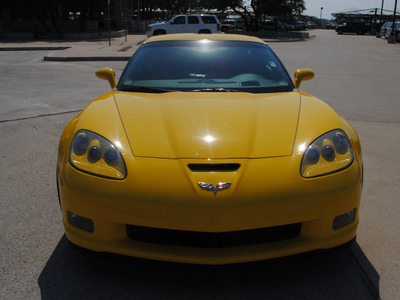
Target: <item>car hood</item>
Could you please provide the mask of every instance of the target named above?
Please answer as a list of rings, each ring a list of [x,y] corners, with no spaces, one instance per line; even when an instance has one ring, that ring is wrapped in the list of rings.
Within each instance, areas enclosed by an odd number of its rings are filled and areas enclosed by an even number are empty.
[[[205,159],[228,158],[255,158],[285,156],[291,155],[296,134],[300,105],[300,96],[299,92],[264,94],[234,93],[217,92],[213,93],[198,93],[177,92],[158,94],[117,92],[113,95],[134,156],[165,158],[200,158]]]
[[[159,22],[152,24],[148,25],[148,27],[154,27],[154,26],[166,24],[166,22]]]

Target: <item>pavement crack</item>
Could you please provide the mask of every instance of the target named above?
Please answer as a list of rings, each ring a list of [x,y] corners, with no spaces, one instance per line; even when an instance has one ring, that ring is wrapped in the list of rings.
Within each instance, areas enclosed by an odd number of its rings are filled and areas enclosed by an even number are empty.
[[[81,109],[77,110],[75,110],[60,112],[56,113],[42,114],[34,116],[19,118],[10,119],[4,120],[0,120],[0,123],[4,123],[17,121],[21,121],[25,120],[34,119],[38,118],[51,116],[60,115],[66,114],[79,112],[83,110]]]

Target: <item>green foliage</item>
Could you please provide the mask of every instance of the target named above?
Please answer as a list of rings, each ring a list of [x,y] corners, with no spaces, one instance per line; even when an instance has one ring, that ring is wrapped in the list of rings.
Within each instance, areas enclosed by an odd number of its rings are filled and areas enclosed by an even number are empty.
[[[256,16],[266,15],[269,16],[285,16],[296,15],[302,13],[305,8],[304,0],[251,0],[251,6],[253,9]]]
[[[171,16],[174,14],[182,14],[187,12],[188,10],[197,8],[198,4],[198,1],[192,0],[165,0],[161,1],[157,1],[154,5],[153,9],[157,9],[165,10],[169,12]]]
[[[141,17],[144,19],[151,19],[153,10],[159,9],[167,13],[169,18],[175,14],[181,14],[197,10],[215,10],[222,11],[231,9],[241,16],[248,30],[257,30],[258,23],[266,16],[271,17],[284,18],[288,18],[293,15],[301,14],[305,8],[304,0],[250,0],[209,0],[140,0],[140,5]],[[43,26],[47,26],[49,20],[53,26],[52,31],[58,31],[57,26],[57,21],[69,19],[69,12],[80,12],[81,30],[84,31],[85,20],[96,19],[96,13],[107,10],[107,0],[13,0],[4,3],[2,9],[10,10],[13,12],[29,12],[33,18],[41,22]],[[115,4],[119,3],[120,7],[125,0],[111,0],[111,15],[113,18],[113,9]],[[137,0],[133,0],[133,9],[136,9]],[[117,19],[119,16],[114,15]]]

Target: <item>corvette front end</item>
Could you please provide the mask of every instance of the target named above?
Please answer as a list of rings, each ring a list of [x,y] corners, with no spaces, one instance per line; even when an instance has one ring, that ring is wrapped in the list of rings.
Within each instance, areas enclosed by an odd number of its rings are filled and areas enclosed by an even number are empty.
[[[294,166],[300,164],[301,157],[283,157],[255,160],[213,160],[214,169],[219,164],[240,164],[236,172],[194,172],[187,166],[192,163],[209,165],[211,161],[175,160],[137,158],[127,163],[132,171],[126,180],[116,181],[104,178],[95,178],[79,171],[68,165],[63,171],[63,183],[60,194],[67,237],[73,243],[92,250],[156,259],[195,263],[230,263],[271,258],[331,247],[345,243],[354,237],[358,221],[358,210],[361,191],[361,166],[357,163],[335,175],[304,180]],[[68,212],[93,220],[94,232],[88,232],[70,224]],[[231,182],[229,189],[214,192],[200,188],[197,182]],[[354,216],[346,226],[335,229],[334,220],[342,215],[354,212]],[[214,244],[202,244],[202,239],[213,240]],[[267,228],[278,228],[273,232],[259,230]],[[244,237],[234,237],[244,232]]]
[[[138,82],[136,75],[127,70],[115,89],[115,74],[102,68],[101,77],[109,81],[114,90],[97,99],[67,125],[61,137],[57,167],[59,195],[66,235],[72,243],[91,250],[152,259],[191,263],[216,264],[245,262],[279,257],[338,246],[353,239],[356,233],[362,186],[362,168],[361,147],[356,133],[350,124],[323,102],[296,89],[302,80],[311,79],[312,72],[307,70],[298,72],[294,84],[288,81],[283,71],[275,70],[279,61],[268,61],[264,80],[259,74],[248,73],[212,79],[198,70],[187,74],[191,78],[179,79],[162,81],[169,87],[159,86],[161,70],[153,81],[147,77],[139,83],[153,86],[127,86]],[[223,35],[210,35],[211,40],[233,39],[238,44],[231,44],[253,59],[253,53],[238,42],[263,43],[252,38]],[[169,47],[186,36],[156,37]],[[186,35],[190,42],[201,40],[197,35]],[[212,48],[202,49],[199,56],[203,59]],[[146,64],[137,66],[144,75]],[[222,51],[233,51],[223,43]],[[277,80],[265,79],[275,73]],[[159,47],[151,46],[148,53]]]
[[[68,159],[68,151],[63,152],[59,160],[59,188],[65,229],[68,239],[73,243],[92,250],[155,259],[194,263],[218,264],[257,260],[283,256],[336,246],[351,240],[355,236],[358,220],[358,211],[361,194],[362,169],[359,144],[351,127],[346,128],[354,149],[354,159],[349,167],[328,175],[308,178],[301,175],[301,166],[306,150],[303,144],[312,144],[313,138],[301,138],[302,134],[311,131],[305,121],[298,124],[296,141],[291,147],[291,153],[278,156],[245,158],[175,158],[135,156],[129,151],[129,139],[118,133],[118,140],[128,175],[123,179],[114,179],[97,176],[73,166]],[[307,106],[316,100],[304,95],[302,116],[307,114]],[[87,116],[81,116],[79,122],[72,122],[76,126],[84,126]],[[67,136],[73,137],[75,129],[67,127],[66,131],[71,130]],[[113,106],[109,100],[95,105]],[[60,148],[69,149],[69,139]],[[229,183],[228,187],[217,188],[218,184]],[[90,225],[91,230],[86,230],[85,219]],[[327,126],[341,126],[338,121]],[[207,152],[214,147],[208,144]],[[348,216],[343,225],[339,223]],[[205,182],[212,187],[202,186]]]

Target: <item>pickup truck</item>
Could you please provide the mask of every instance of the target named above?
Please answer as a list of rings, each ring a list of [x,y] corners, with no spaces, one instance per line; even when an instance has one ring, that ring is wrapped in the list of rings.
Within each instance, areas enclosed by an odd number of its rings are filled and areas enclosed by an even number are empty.
[[[162,23],[158,23],[152,24],[148,26],[147,35],[149,37],[156,35],[166,34],[173,33],[221,33],[221,24],[219,20],[216,16],[212,15],[206,15],[200,14],[198,15],[180,15],[176,16],[167,22]]]

